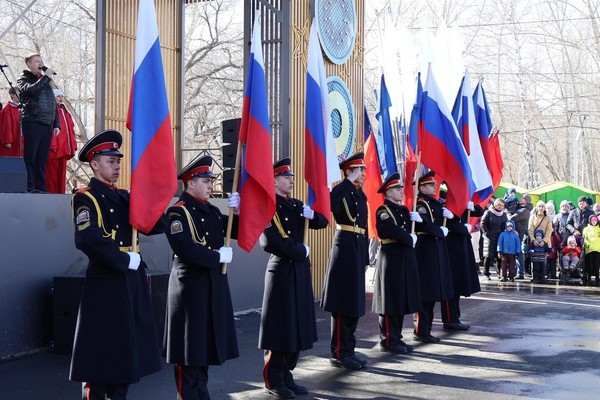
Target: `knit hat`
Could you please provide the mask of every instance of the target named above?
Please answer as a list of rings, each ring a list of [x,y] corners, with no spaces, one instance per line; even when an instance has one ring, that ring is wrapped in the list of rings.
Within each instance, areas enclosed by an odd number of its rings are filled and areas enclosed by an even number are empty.
[[[577,244],[576,238],[572,235],[568,237],[567,242],[569,244]]]
[[[545,207],[546,203],[542,200],[539,200],[536,205],[536,207],[540,206],[541,205]]]
[[[513,187],[508,190],[508,194],[516,193],[516,189]]]
[[[598,218],[595,214],[591,214],[593,215],[590,215],[588,222],[591,223],[593,219],[594,220],[597,222],[598,222]]]
[[[560,204],[560,207],[567,206],[569,206],[569,202],[566,200],[562,200]]]
[[[514,229],[515,228],[515,224],[514,221],[510,220],[509,219],[506,223],[506,228],[510,227],[509,226]]]
[[[534,237],[541,236],[543,239],[544,235],[544,231],[540,229],[536,229],[534,232]]]

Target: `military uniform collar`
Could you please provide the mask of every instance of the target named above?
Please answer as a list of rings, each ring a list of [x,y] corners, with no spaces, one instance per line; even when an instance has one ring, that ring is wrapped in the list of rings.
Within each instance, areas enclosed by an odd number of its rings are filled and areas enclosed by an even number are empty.
[[[200,208],[208,208],[210,204],[208,201],[204,202],[203,202],[199,199],[198,199],[187,192],[183,191],[180,197],[180,200],[184,201],[186,203],[190,204],[195,207]]]

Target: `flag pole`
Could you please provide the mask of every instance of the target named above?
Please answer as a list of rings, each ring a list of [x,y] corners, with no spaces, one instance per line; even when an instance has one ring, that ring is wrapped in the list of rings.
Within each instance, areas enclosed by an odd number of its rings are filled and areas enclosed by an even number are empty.
[[[239,181],[241,158],[242,146],[242,142],[238,137],[238,142],[237,147],[235,164],[234,171],[234,177],[232,185],[232,193],[237,191]],[[227,227],[226,232],[225,242],[224,247],[230,247],[234,215],[235,210],[231,207],[229,211]],[[221,274],[227,274],[227,263],[222,263],[221,270]]]
[[[421,151],[419,150],[417,154],[417,160],[416,175],[414,192],[413,197],[413,210],[411,211],[415,212],[416,208],[418,193],[420,175],[421,163]],[[412,221],[411,232],[413,235],[415,232],[415,221]]]

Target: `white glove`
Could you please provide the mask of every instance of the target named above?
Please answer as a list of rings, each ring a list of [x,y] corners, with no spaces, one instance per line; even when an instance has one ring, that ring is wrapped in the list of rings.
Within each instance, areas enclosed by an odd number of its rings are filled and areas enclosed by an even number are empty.
[[[410,212],[410,220],[416,222],[420,223],[423,222],[422,218],[419,213],[415,211],[416,212]]]
[[[417,235],[415,234],[410,234],[411,237],[413,242],[413,248],[415,247],[417,240]]]
[[[305,204],[304,206],[303,204],[303,211],[302,213],[303,217],[310,220],[314,219],[314,210],[312,210],[310,206]]]
[[[307,259],[310,253],[310,250],[309,245],[308,247],[305,243],[304,245],[306,252],[306,257]]]
[[[448,228],[444,226],[441,226],[440,228],[442,231],[444,235],[445,238],[448,234]]]
[[[464,225],[469,233],[470,232],[471,232],[472,227],[471,224],[465,223]]]
[[[474,211],[474,203],[471,201],[470,200],[467,204],[467,209],[471,211]]]
[[[231,247],[221,247],[218,251],[220,255],[219,263],[223,263],[227,264],[231,262],[233,256]]]
[[[128,264],[128,269],[132,270],[136,270],[138,269],[141,262],[141,258],[139,253],[135,252],[127,252],[127,253],[130,257],[129,266]]]
[[[229,208],[239,209],[240,203],[240,196],[238,192],[234,192],[230,194],[227,201],[227,204]]]
[[[449,219],[450,219],[454,218],[454,214],[451,211],[444,207],[443,210],[443,217]]]

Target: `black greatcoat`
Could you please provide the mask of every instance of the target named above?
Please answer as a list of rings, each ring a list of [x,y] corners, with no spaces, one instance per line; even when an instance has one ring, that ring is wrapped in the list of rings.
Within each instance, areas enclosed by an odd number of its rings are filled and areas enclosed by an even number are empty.
[[[419,271],[421,295],[423,301],[437,302],[454,297],[453,286],[446,240],[440,228],[443,222],[442,205],[435,199],[420,192],[417,204],[417,211],[424,221],[420,223],[416,223],[415,228],[418,238],[415,249]]]
[[[416,257],[409,231],[411,222],[409,211],[405,206],[396,204],[386,199],[384,204],[377,209],[376,215],[376,226],[379,238],[384,242],[388,240],[396,241],[391,243],[382,243],[376,266],[372,311],[378,314],[382,314],[402,316],[416,312],[421,308],[421,298]]]
[[[467,297],[480,291],[479,274],[477,263],[476,263],[470,234],[465,226],[466,212],[462,218],[455,217],[447,222],[449,233],[446,239],[448,250],[451,255],[449,259],[452,272],[454,295]],[[477,217],[483,215],[483,210],[477,206],[475,211],[471,212],[471,217]]]
[[[230,293],[227,274],[221,274],[220,255],[217,250],[223,246],[228,217],[222,214],[218,208],[208,203],[202,203],[186,192],[182,192],[179,201],[166,212],[171,226],[167,231],[167,236],[175,257],[169,281],[164,344],[167,363],[195,366],[219,365],[239,355]],[[237,216],[233,226],[233,237],[237,237]]]
[[[130,251],[132,231],[129,221],[129,193],[124,190],[114,190],[93,177],[88,187],[80,190],[73,197],[73,205],[76,247],[87,255],[89,260],[82,292],[75,336],[70,375],[72,381],[126,384],[137,382],[141,377],[160,370],[161,366],[156,324],[149,291],[145,264],[143,260],[136,271],[128,269],[130,258],[126,251]],[[99,223],[98,209],[89,194],[95,199],[100,211],[102,224]],[[152,233],[162,231],[157,225]]]
[[[357,233],[338,229],[335,234],[324,285],[321,307],[326,311],[356,318],[365,315],[365,270],[368,263],[367,212],[367,199],[362,189],[357,188],[349,179],[345,179],[333,188],[330,194],[332,212],[337,224],[342,224],[364,229],[365,235]]]
[[[265,273],[265,282],[258,347],[262,349],[284,352],[296,352],[312,348],[317,339],[316,321],[312,285],[310,260],[306,256],[306,250],[303,244],[304,228],[305,219],[302,215],[303,203],[299,200],[292,198],[287,199],[277,194],[276,199],[277,209],[275,217],[260,239],[260,245],[266,252],[271,253]],[[315,211],[314,217],[309,223],[309,228],[316,229],[326,228],[328,222],[324,216]]]

